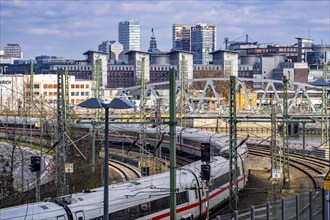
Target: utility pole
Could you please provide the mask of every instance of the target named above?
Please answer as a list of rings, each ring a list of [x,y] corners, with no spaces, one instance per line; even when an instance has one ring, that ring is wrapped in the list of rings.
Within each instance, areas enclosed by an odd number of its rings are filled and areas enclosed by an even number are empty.
[[[283,77],[284,92],[283,103],[283,151],[282,149],[283,155],[283,188],[285,189],[289,189],[290,187],[290,179],[289,164],[290,166],[289,157],[289,140],[288,125],[289,121],[288,108],[288,80],[284,75]]]
[[[29,118],[31,119],[34,115],[34,110],[33,112],[34,106],[33,107],[34,95],[34,72],[33,63],[31,60],[30,67],[30,89],[29,96],[30,94],[29,105]],[[33,130],[32,132],[32,127],[30,127],[30,144],[32,144],[32,136]]]
[[[230,176],[229,187],[229,200],[230,206],[232,210],[237,210],[238,196],[238,183],[237,152],[237,129],[236,108],[236,93],[235,86],[236,88],[235,76],[230,76],[230,121],[229,154],[229,172]]]
[[[170,103],[169,101],[170,115],[169,125],[170,127],[170,220],[176,220],[176,115],[175,111],[176,93],[176,80],[175,72],[173,68],[171,68],[169,74],[169,79],[170,79],[169,83]]]
[[[146,122],[146,94],[145,67],[145,59],[143,56],[141,59],[141,68],[140,95],[140,120],[141,122]],[[140,152],[142,160],[141,161],[141,170],[142,176],[149,176],[149,164],[146,162],[145,153],[144,151],[147,151],[146,144],[146,135],[145,137],[146,129],[146,125],[143,123],[141,124],[140,143],[141,148]]]
[[[66,109],[65,114],[66,112],[65,118],[69,119],[70,109],[70,98],[69,93],[70,95],[69,90],[69,82],[68,67],[66,67],[65,70],[65,92],[64,97]]]
[[[65,131],[66,133],[65,112],[65,101],[64,96],[65,92],[64,79],[64,71],[61,67],[57,73],[57,127],[56,132],[57,136],[56,157],[56,172],[58,192],[59,195],[64,195],[68,193],[67,177],[65,171],[65,166],[67,158],[67,145]]]
[[[321,133],[322,131],[321,138],[321,146],[325,146],[324,147],[328,146],[328,127],[327,102],[328,100],[327,95],[327,91],[328,87],[326,86],[322,86],[322,102],[321,111],[322,113],[321,118],[322,116],[321,123]],[[323,79],[326,80],[327,76],[326,77],[327,69],[327,65],[325,62],[323,65]]]
[[[187,127],[186,126],[186,120],[185,118],[187,117],[186,110],[186,94],[185,96],[186,91],[188,91],[186,79],[187,78],[186,67],[186,62],[185,57],[186,56],[182,55],[181,64],[181,68],[180,72],[181,76],[181,85],[180,104],[180,126],[183,128]]]
[[[102,100],[101,86],[102,88],[102,68],[101,70],[102,64],[102,60],[100,59],[96,59],[96,64],[94,65],[93,76],[92,75],[93,81],[93,97],[101,98]],[[95,173],[95,146],[97,129],[96,128],[96,122],[100,121],[101,111],[100,109],[95,109],[96,113],[94,118],[95,119],[91,121],[92,129],[92,173]]]
[[[162,157],[162,153],[161,140],[162,142],[161,128],[160,124],[157,124],[156,127],[156,138],[157,142],[156,147],[156,158],[157,156],[156,163],[156,168],[155,172],[157,173],[161,173],[162,171],[162,160],[161,162]],[[161,119],[160,103],[160,99],[156,99],[156,109],[155,122],[160,123]]]
[[[278,156],[279,150],[277,144],[277,137],[278,129],[276,117],[276,104],[274,103],[272,103],[271,108],[271,162],[272,170],[272,178],[278,178],[280,177],[276,177],[279,172],[280,168],[278,162]],[[273,174],[277,174],[275,175],[273,175]]]

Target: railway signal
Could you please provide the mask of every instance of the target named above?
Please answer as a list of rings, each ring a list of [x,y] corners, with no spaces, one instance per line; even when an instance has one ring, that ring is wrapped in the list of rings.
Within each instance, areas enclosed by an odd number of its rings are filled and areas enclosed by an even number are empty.
[[[41,168],[41,157],[39,156],[31,156],[31,164],[29,165],[31,172],[40,172]]]
[[[208,182],[210,180],[211,174],[211,169],[210,164],[202,164],[201,167],[201,179]]]
[[[209,163],[211,160],[211,148],[209,143],[202,143],[201,146],[201,161],[204,162]]]

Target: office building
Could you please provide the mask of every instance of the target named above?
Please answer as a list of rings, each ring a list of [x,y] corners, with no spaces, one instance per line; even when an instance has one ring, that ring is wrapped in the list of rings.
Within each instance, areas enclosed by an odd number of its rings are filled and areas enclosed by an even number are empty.
[[[296,38],[298,41],[298,57],[297,61],[300,62],[307,62],[307,52],[311,52],[312,50],[313,41],[312,39],[300,38]]]
[[[216,26],[214,25],[203,24],[199,24],[191,28],[191,50],[194,54],[194,64],[209,64],[212,60],[212,56],[211,52],[215,51],[216,47]]]
[[[118,37],[119,43],[123,44],[123,48],[124,54],[132,50],[136,51],[140,51],[140,26],[139,21],[131,20],[128,21],[125,21],[119,22],[118,29]],[[125,58],[127,61],[127,57],[125,54]]]
[[[195,26],[196,25],[190,24],[173,24],[172,29],[172,46],[173,50],[176,50],[191,51],[191,28]]]
[[[7,44],[4,48],[4,58],[13,58],[22,59],[23,57],[23,53],[21,49],[20,45],[16,44]]]

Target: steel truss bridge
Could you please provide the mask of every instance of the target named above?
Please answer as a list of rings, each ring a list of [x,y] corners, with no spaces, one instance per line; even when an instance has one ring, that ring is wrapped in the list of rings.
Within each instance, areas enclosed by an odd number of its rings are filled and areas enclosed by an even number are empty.
[[[187,116],[191,115],[198,116],[207,114],[208,116],[217,115],[225,116],[229,114],[229,85],[229,78],[201,78],[197,79],[187,79],[185,83],[189,86],[182,90],[182,84],[181,80],[176,80],[177,108],[184,106]],[[237,115],[270,115],[272,105],[276,105],[278,114],[283,114],[284,82],[279,80],[259,79],[237,78],[235,86],[236,95],[240,97],[235,104],[240,105],[242,101],[246,103],[244,109],[237,108]],[[322,87],[314,86],[310,84],[294,82],[288,81],[288,114],[293,115],[312,115],[314,116],[322,114],[322,103],[329,100],[329,94],[327,93],[327,100],[322,101]],[[152,104],[159,100],[161,100],[161,113],[167,113],[169,100],[168,92],[164,93],[165,88],[169,88],[169,82],[161,82],[157,83],[145,84],[145,99],[147,103],[152,103],[147,105],[152,109]],[[119,89],[116,96],[134,99],[134,95],[140,92],[140,85],[131,87]],[[251,89],[251,85],[258,85],[261,89],[259,90]],[[180,103],[180,96],[185,96],[184,103]],[[193,88],[194,83],[199,85],[199,90]],[[256,100],[254,102],[251,94],[256,94]],[[213,107],[209,106],[211,101]],[[227,94],[225,94],[224,90],[227,90]]]

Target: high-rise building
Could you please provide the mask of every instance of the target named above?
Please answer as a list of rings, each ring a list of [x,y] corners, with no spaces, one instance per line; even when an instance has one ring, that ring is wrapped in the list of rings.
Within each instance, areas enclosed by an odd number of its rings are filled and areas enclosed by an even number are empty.
[[[212,61],[212,56],[211,52],[215,51],[216,47],[216,26],[214,25],[202,24],[197,24],[197,25],[191,28],[191,50],[194,54],[194,64],[210,64],[208,63]]]
[[[4,58],[19,58],[19,59],[23,58],[23,55],[20,45],[16,44],[7,44],[4,48]]]
[[[299,40],[298,41],[298,62],[307,62],[307,52],[313,51],[312,50],[313,40],[311,39],[301,38],[299,37],[295,39]]]
[[[191,28],[196,25],[190,24],[173,24],[172,31],[172,47],[174,50],[178,50],[191,51]]]
[[[123,48],[124,54],[129,51],[131,50],[140,51],[140,26],[139,21],[131,20],[127,20],[129,21],[125,21],[119,22],[118,29],[118,37],[119,43],[123,44]],[[127,57],[125,54],[125,58],[127,61]]]

